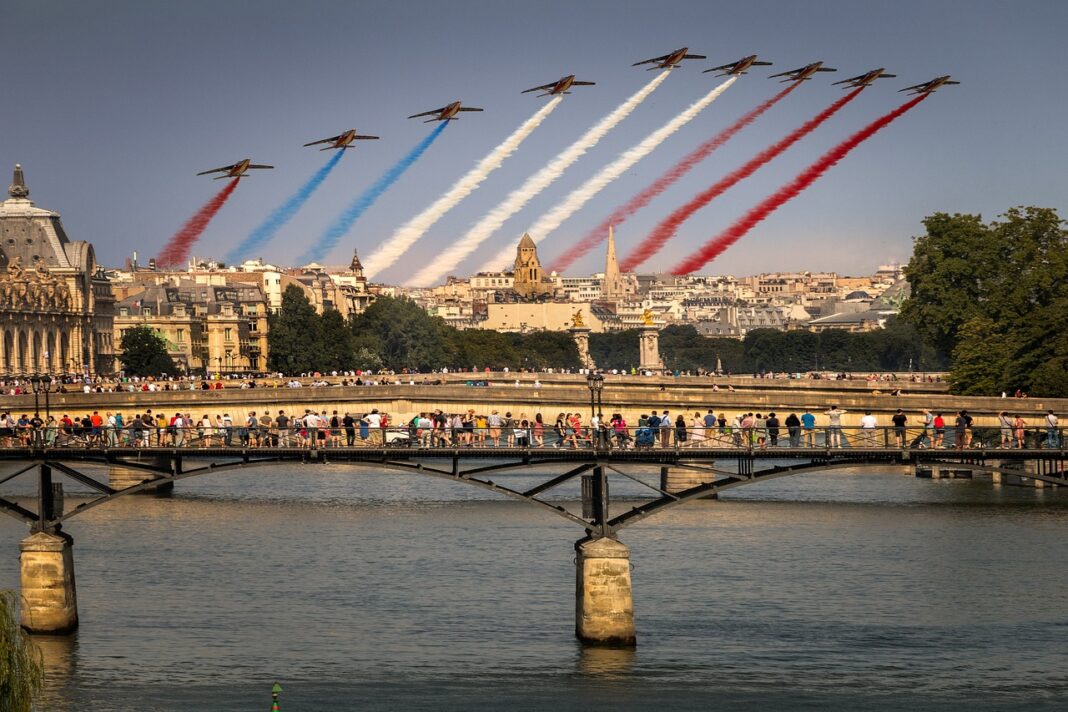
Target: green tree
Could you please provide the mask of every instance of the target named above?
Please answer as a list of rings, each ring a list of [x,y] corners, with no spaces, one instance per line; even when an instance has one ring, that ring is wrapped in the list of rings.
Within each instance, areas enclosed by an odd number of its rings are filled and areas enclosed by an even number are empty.
[[[166,342],[158,332],[147,326],[137,326],[125,330],[120,341],[121,354],[119,358],[127,375],[136,376],[158,376],[162,374],[176,374],[178,369],[168,352]]]
[[[17,597],[13,591],[2,591],[0,595],[0,709],[10,712],[29,712],[33,707],[34,701],[40,692],[43,681],[43,659],[40,651],[19,625],[16,612]]]
[[[639,340],[638,332],[635,328],[621,331],[600,333],[594,333],[590,335],[590,355],[599,368],[628,370],[637,367],[640,361]]]
[[[325,311],[318,320],[317,347],[314,354],[315,370],[322,372],[341,371],[357,368],[355,364],[355,337],[345,320],[337,310],[331,309]]]
[[[1054,395],[1068,392],[1068,339],[1063,338],[1068,322],[1068,233],[1054,209],[1028,207],[1010,209],[1000,219],[985,226],[978,216],[936,214],[924,221],[928,233],[916,239],[914,255],[905,271],[913,291],[902,307],[902,318],[914,326],[928,344],[953,355],[950,379],[955,392],[992,395],[1002,390],[1022,389],[1034,395]]]
[[[538,369],[547,367],[560,368],[581,368],[581,364],[576,343],[568,332],[535,331],[524,334],[513,334],[515,348],[520,353],[521,362],[517,366]]]
[[[316,349],[320,343],[319,330],[319,317],[302,289],[295,285],[290,285],[283,291],[280,312],[269,317],[268,347],[268,369],[287,374],[307,373],[316,370]]]
[[[394,369],[409,368],[427,371],[455,362],[455,340],[450,338],[450,329],[441,318],[428,315],[424,309],[414,302],[405,298],[380,297],[362,313],[355,316],[350,323],[357,348],[365,348],[378,355],[385,364]]]

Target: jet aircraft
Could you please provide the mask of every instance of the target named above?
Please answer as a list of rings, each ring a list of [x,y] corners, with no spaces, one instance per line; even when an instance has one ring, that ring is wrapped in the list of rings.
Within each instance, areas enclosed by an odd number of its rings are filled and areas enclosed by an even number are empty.
[[[802,81],[810,79],[816,72],[834,72],[838,70],[831,68],[823,67],[823,61],[812,63],[800,68],[777,74],[772,75],[768,78],[786,77],[782,82],[795,81]]]
[[[651,63],[655,63],[655,66],[648,68],[649,70],[658,69],[674,69],[683,59],[706,59],[704,55],[688,54],[688,48],[684,47],[663,56],[642,61],[633,64],[632,66],[637,66]]]
[[[459,112],[480,112],[484,110],[480,108],[463,107],[460,101],[455,101],[444,107],[410,116],[409,115],[408,119],[426,116],[433,116],[434,118],[429,119],[423,123],[428,123],[434,121],[448,121],[458,119],[456,115]]]
[[[322,144],[332,144],[320,149],[322,151],[334,149],[341,149],[354,148],[353,142],[357,140],[374,140],[380,138],[376,136],[362,135],[355,134],[355,129],[349,129],[340,135],[311,142],[302,146],[307,147]]]
[[[757,55],[750,55],[735,62],[705,70],[701,73],[705,73],[717,71],[722,72],[716,76],[736,75],[741,75],[747,73],[747,70],[754,66],[771,66],[772,62],[757,61]]]
[[[910,91],[915,94],[930,93],[946,85],[953,85],[960,84],[960,82],[951,80],[949,75],[945,75],[920,84],[902,89],[898,91]]]
[[[538,95],[539,97],[562,94],[570,94],[569,89],[573,86],[581,86],[594,85],[594,82],[582,81],[575,80],[575,75],[568,75],[553,83],[525,90],[520,93],[528,93],[536,91],[545,91],[545,93]]]
[[[843,84],[848,85],[843,88],[855,88],[869,86],[879,78],[891,78],[896,77],[896,75],[885,73],[883,67],[855,77],[846,79],[833,83],[834,85]]]
[[[252,164],[250,159],[246,158],[234,164],[197,173],[197,176],[220,172],[224,172],[224,175],[216,176],[215,179],[230,178],[239,178],[247,177],[246,171],[250,169],[273,169],[273,166],[260,164]]]

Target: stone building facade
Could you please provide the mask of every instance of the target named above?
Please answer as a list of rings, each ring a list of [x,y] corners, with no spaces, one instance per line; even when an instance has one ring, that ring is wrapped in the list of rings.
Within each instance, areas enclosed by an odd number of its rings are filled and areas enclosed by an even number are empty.
[[[148,285],[143,291],[131,294],[117,303],[117,314],[114,319],[115,341],[119,343],[125,331],[133,327],[148,326],[164,338],[169,353],[183,372],[216,374],[266,372],[268,324],[268,307],[266,298],[259,284],[232,282],[222,285],[206,284],[187,279],[177,279],[172,283]]]
[[[96,262],[93,248],[87,241],[69,241],[58,213],[36,207],[30,199],[21,166],[16,165],[8,199],[0,203],[0,377],[73,374],[112,374],[115,369],[115,350],[113,336],[113,299],[110,283]]]

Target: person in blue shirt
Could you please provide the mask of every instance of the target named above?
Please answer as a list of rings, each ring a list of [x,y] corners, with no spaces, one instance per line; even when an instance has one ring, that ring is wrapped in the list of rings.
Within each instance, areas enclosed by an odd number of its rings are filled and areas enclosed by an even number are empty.
[[[814,415],[807,409],[801,417],[801,423],[804,431],[805,443],[806,447],[815,447],[815,424],[816,420]]]

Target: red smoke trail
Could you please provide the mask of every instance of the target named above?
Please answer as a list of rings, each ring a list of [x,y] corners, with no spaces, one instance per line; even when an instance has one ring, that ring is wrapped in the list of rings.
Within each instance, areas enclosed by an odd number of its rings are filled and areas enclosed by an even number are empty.
[[[211,220],[228,199],[238,184],[239,178],[234,178],[183,225],[181,229],[169,240],[156,259],[157,265],[163,267],[177,267],[183,264],[188,258],[189,252],[192,246],[203,232]]]
[[[646,205],[690,171],[691,169],[794,90],[800,83],[795,81],[775,95],[746,114],[733,124],[695,149],[657,180],[616,210],[600,224],[585,236],[582,241],[552,263],[550,271],[562,272],[570,267],[573,262],[601,243],[605,238],[610,225],[618,227],[624,221]]]
[[[799,194],[845,157],[853,149],[915,106],[927,97],[927,93],[921,94],[873,122],[830,150],[791,181],[757,205],[736,222],[699,250],[688,257],[671,271],[675,275],[684,275],[696,271],[720,254],[778,208]]]
[[[676,210],[657,225],[653,232],[626,257],[620,267],[622,271],[631,271],[658,252],[663,245],[675,234],[680,226],[697,211],[737,183],[751,175],[758,169],[781,154],[795,143],[818,127],[856,97],[865,87],[860,87],[839,99],[820,113],[773,145],[767,148],[748,162],[713,185]]]

